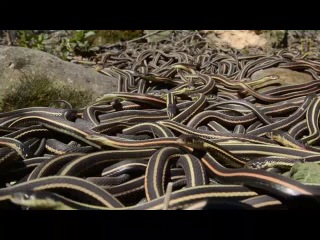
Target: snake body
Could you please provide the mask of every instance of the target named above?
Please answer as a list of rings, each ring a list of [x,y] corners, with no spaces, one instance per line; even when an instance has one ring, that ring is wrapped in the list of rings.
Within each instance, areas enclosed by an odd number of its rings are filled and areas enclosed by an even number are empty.
[[[33,107],[0,113],[0,206],[21,206],[28,209],[90,209],[94,210],[129,209],[206,209],[223,207],[223,203],[242,209],[285,209],[304,205],[319,207],[320,187],[306,184],[282,175],[296,163],[311,162],[320,164],[320,129],[319,125],[320,109],[320,60],[289,51],[280,51],[270,54],[242,55],[227,49],[209,46],[201,32],[174,31],[166,40],[152,44],[129,41],[122,46],[100,48],[99,72],[118,79],[118,92],[107,93],[80,109],[74,109],[65,101],[65,108]],[[278,67],[305,72],[312,75],[313,82],[282,87],[278,75],[271,75],[253,81],[250,77],[256,72],[271,67]]]

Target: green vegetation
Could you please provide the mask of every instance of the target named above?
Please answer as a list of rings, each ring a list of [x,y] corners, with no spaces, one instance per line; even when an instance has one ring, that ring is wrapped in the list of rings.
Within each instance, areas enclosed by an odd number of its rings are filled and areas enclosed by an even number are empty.
[[[115,43],[121,41],[125,41],[129,40],[143,36],[143,30],[101,30],[97,31],[95,36],[91,38],[94,46],[99,46],[104,45],[110,43]]]
[[[316,52],[317,48],[316,50],[316,44],[314,43],[313,42],[310,38],[306,37],[301,39],[301,45],[299,50],[303,53],[307,53],[307,52],[315,50]]]
[[[22,31],[18,31],[18,37],[19,35],[18,42],[19,46],[23,47],[34,48],[40,50],[46,50],[45,47],[44,41],[48,39],[48,34],[40,34],[38,35],[29,30],[20,30]]]
[[[65,100],[71,103],[72,107],[84,107],[88,103],[93,100],[92,94],[88,91],[82,91],[76,90],[72,87],[68,85],[63,85],[56,82],[51,82],[47,76],[43,74],[44,75],[35,75],[27,76],[18,83],[10,87],[0,102],[0,111],[11,111],[17,109],[29,107],[40,106],[45,106],[60,107],[60,103],[51,103],[51,101],[58,100]]]
[[[29,30],[23,30],[18,32],[18,44],[22,47],[26,47],[48,52],[59,57],[64,60],[67,60],[69,56],[79,55],[84,56],[89,56],[93,55],[94,48],[92,48],[92,43],[88,38],[95,35],[95,31],[91,30],[79,30],[73,31],[65,36],[57,39],[51,39],[49,35],[44,33],[36,34]]]
[[[19,46],[31,48],[47,52],[57,56],[64,60],[68,60],[68,57],[77,56],[89,57],[94,55],[95,51],[97,50],[97,46],[101,46],[110,43],[129,40],[143,35],[143,30],[82,30],[68,31],[62,36],[58,38],[53,38],[47,34],[42,33],[38,34],[33,33],[31,30],[22,30],[17,32],[18,38],[17,42]]]
[[[319,184],[320,182],[320,165],[316,163],[308,162],[304,163],[298,163],[294,164],[290,171],[283,174],[285,176],[290,177],[303,183],[314,183]]]
[[[69,60],[74,56],[78,56],[87,57],[94,56],[98,46],[115,43],[115,42],[124,41],[139,37],[143,35],[143,30],[86,30],[62,31],[58,37],[51,34],[41,33],[36,33],[30,30],[19,30],[17,33],[16,45],[20,46],[44,51],[59,57],[64,60]],[[50,103],[54,100],[65,100],[71,103],[73,107],[83,107],[92,100],[92,93],[88,91],[78,91],[68,85],[62,85],[52,81],[44,74],[36,76],[27,76],[18,83],[11,86],[6,92],[0,102],[0,111],[10,111],[16,109],[35,106],[48,106],[59,107],[61,103]],[[17,64],[16,69],[20,69],[26,64],[24,60]]]

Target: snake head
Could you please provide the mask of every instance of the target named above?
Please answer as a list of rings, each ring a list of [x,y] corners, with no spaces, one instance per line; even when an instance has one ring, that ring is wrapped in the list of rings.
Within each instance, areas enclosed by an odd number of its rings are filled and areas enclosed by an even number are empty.
[[[178,143],[179,142],[183,143],[191,147],[198,149],[206,149],[204,145],[204,140],[199,138],[199,137],[191,135],[185,134],[181,134],[178,139]]]
[[[266,137],[270,138],[271,140],[273,136],[273,132],[268,132],[264,135],[266,135]]]
[[[56,210],[54,209],[61,210],[71,210],[71,208],[65,205],[58,199],[57,200],[55,196],[53,193],[46,191],[34,191],[30,190],[32,191],[26,191],[13,193],[11,196],[10,201],[15,204],[21,206],[22,210],[36,209],[41,210],[41,209],[52,210]]]
[[[180,140],[185,143],[190,143],[190,144],[194,143],[195,139],[193,136],[185,134],[181,134],[179,137]]]
[[[28,158],[32,157],[33,155],[29,148],[30,147],[24,146],[18,146],[18,148],[21,153],[25,159]]]
[[[262,164],[260,162],[250,161],[246,163],[244,167],[250,169],[260,169],[262,168]]]
[[[98,141],[99,142],[103,140],[103,137],[96,135],[88,135],[87,134],[86,139],[94,141]]]
[[[277,75],[270,75],[267,77],[271,80],[274,80],[279,79],[279,76]]]
[[[28,210],[30,209],[27,203],[33,200],[34,199],[33,192],[31,191],[26,191],[22,192],[17,192],[12,194],[10,200],[13,203],[20,206],[22,210]]]

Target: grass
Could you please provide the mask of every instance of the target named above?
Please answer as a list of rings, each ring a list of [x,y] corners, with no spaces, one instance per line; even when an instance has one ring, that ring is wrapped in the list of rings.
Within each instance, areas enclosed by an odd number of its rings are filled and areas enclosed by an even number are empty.
[[[5,112],[28,107],[43,106],[60,107],[60,103],[51,103],[51,101],[58,100],[66,100],[75,108],[83,107],[93,100],[92,92],[85,90],[78,90],[68,85],[62,84],[59,82],[50,80],[44,73],[39,75],[27,75],[17,83],[10,86],[4,95],[0,102],[0,110]]]

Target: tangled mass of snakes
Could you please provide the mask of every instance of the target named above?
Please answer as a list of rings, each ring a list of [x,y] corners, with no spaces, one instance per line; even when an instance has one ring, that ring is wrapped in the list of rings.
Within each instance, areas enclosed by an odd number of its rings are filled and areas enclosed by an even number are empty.
[[[0,209],[138,210],[174,210],[235,208],[240,209],[284,209],[320,206],[320,185],[300,182],[283,174],[299,163],[320,163],[320,62],[318,57],[311,54],[303,54],[294,50],[281,50],[264,54],[242,54],[209,45],[201,34],[181,32],[157,43],[132,42],[101,50],[101,72],[118,80],[118,91],[104,94],[83,108],[76,109],[66,102],[58,108],[44,106],[27,108],[0,113]],[[303,72],[313,77],[311,82],[283,86],[278,75],[268,75],[252,81],[251,77],[254,73],[269,68],[280,68]]]

